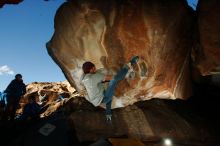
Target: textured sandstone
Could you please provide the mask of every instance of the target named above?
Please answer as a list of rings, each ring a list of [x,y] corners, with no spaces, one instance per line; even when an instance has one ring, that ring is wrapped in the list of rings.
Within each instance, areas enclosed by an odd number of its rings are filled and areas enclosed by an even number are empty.
[[[84,61],[91,61],[95,63],[98,68],[105,68],[110,72],[115,72],[134,55],[139,55],[141,59],[135,69],[136,73],[134,79],[126,79],[120,82],[116,92],[116,96],[114,104],[116,107],[128,105],[140,100],[145,100],[153,98],[164,98],[173,99],[177,98],[184,99],[189,98],[191,89],[189,75],[189,61],[191,45],[192,21],[191,13],[187,7],[185,0],[174,0],[170,1],[160,0],[157,1],[153,0],[140,0],[136,1],[132,0],[121,1],[115,0],[101,1],[103,0],[91,1],[87,0],[83,1],[78,0],[64,3],[58,10],[55,19],[55,32],[52,38],[47,44],[48,51],[51,56],[60,67],[68,80],[79,92],[81,88],[79,81],[82,72],[81,67]]]
[[[183,108],[187,106],[182,106],[179,102],[175,104],[176,101],[172,101],[166,102],[166,100],[154,99],[149,101],[143,102],[138,102],[132,105],[123,108],[113,109],[112,124],[106,123],[104,114],[104,110],[100,109],[99,110],[94,108],[83,98],[73,98],[63,107],[65,112],[70,114],[69,117],[69,125],[76,133],[77,138],[81,141],[94,141],[102,137],[106,138],[111,137],[126,137],[131,138],[138,139],[142,141],[146,141],[157,142],[165,138],[170,138],[175,144],[190,145],[201,145],[197,143],[205,139],[210,139],[210,135],[206,126],[203,125],[204,121],[201,119],[194,118],[198,116],[192,114],[191,116],[184,116],[177,112],[174,105],[178,106]],[[198,124],[198,119],[202,123]],[[152,142],[148,145],[154,145]],[[206,145],[208,144],[203,143],[202,145]]]
[[[198,67],[202,75],[219,74],[220,72],[220,22],[219,18],[220,10],[220,1],[218,0],[201,0],[198,7],[198,33],[200,42],[195,46],[194,53],[196,64]]]
[[[42,112],[41,117],[48,116],[53,113],[61,106],[70,98],[68,97],[75,95],[75,89],[70,86],[69,82],[65,81],[63,82],[34,82],[27,85],[26,90],[27,88],[27,93],[23,96],[25,97],[21,99],[20,104],[21,105],[17,112],[19,114],[22,112],[23,108],[27,103],[28,101],[28,97],[33,96],[35,96],[36,99],[39,104],[41,104],[42,110]],[[61,100],[59,99],[59,95],[60,95],[66,100]],[[42,101],[42,99],[41,99],[45,94],[45,96]]]

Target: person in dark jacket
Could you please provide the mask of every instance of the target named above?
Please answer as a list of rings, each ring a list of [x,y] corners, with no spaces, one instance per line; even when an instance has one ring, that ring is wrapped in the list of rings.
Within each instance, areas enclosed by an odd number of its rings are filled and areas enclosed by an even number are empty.
[[[8,121],[8,118],[10,118],[10,120],[14,120],[15,116],[16,110],[19,104],[19,102],[21,98],[26,92],[26,87],[24,83],[23,84],[22,75],[20,74],[16,74],[15,77],[15,79],[10,82],[10,83],[4,92],[6,93],[7,101],[7,103],[5,111],[5,117]]]
[[[36,98],[36,97],[32,95],[32,97],[31,95],[28,99],[28,103],[24,106],[22,114],[22,115],[18,118],[22,120],[34,119],[38,119],[40,117],[39,113],[41,109],[41,106],[37,103]]]

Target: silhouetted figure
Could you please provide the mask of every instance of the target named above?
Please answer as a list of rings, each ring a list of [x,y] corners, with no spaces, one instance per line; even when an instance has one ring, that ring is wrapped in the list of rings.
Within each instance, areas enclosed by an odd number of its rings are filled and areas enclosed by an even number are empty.
[[[122,68],[115,76],[107,75],[101,70],[96,70],[96,69],[95,65],[91,62],[85,62],[82,67],[84,73],[81,79],[81,82],[82,84],[85,88],[87,92],[88,96],[85,98],[95,106],[99,106],[101,103],[105,103],[106,105],[106,117],[107,121],[111,121],[112,112],[111,111],[112,98],[114,94],[115,89],[117,85],[120,80],[124,79],[129,70],[130,69],[131,69],[134,64],[136,64],[139,59],[139,57],[138,56],[134,56],[130,61],[129,63],[124,65]],[[108,86],[105,90],[104,82],[109,82]]]
[[[22,114],[19,118],[19,119],[24,120],[34,119],[38,119],[39,118],[39,114],[41,109],[41,106],[37,103],[36,98],[35,96],[31,96],[29,97],[28,98],[28,103],[24,106]]]
[[[5,94],[1,92],[0,93],[0,120],[2,120],[4,113],[6,103],[5,102]]]
[[[15,116],[16,110],[19,104],[19,102],[21,98],[26,92],[26,87],[24,83],[23,84],[22,75],[20,74],[16,74],[15,77],[15,79],[10,82],[10,83],[4,92],[6,93],[7,101],[7,105],[6,105],[4,118],[8,120],[8,119],[13,120],[14,120]]]
[[[3,109],[4,110],[6,102],[5,104],[5,93],[0,92],[0,109],[2,110]]]

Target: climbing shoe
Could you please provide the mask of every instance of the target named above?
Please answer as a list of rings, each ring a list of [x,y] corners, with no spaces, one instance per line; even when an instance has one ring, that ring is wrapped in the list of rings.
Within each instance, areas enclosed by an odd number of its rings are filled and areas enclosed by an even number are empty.
[[[139,56],[135,56],[131,58],[133,59],[130,60],[131,65],[133,65],[137,63],[139,59]]]
[[[107,123],[111,123],[112,121],[112,115],[106,115],[106,119]]]

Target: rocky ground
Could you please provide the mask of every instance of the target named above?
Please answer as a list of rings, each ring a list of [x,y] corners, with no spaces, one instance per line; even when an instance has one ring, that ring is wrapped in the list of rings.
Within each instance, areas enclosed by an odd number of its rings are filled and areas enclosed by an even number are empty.
[[[48,97],[44,104],[45,106],[43,111],[39,120],[32,120],[22,121],[16,120],[12,122],[8,121],[0,121],[1,141],[1,146],[44,146],[48,145],[59,146],[85,146],[93,144],[96,145],[108,146],[110,142],[114,145],[123,145],[127,146],[132,145],[163,146],[165,139],[170,139],[175,146],[180,146],[184,145],[193,146],[218,146],[219,144],[220,126],[218,118],[218,106],[216,101],[219,94],[218,88],[201,86],[198,90],[203,91],[203,92],[196,92],[195,96],[186,101],[182,100],[173,100],[153,99],[146,101],[142,101],[126,107],[114,109],[112,123],[106,123],[104,115],[104,109],[100,107],[94,107],[83,98],[76,93],[74,89],[69,88],[68,84],[58,83],[34,83],[27,86],[28,92],[25,96],[26,98],[31,95],[35,95],[47,93]],[[64,100],[57,100],[58,94],[66,95]],[[21,102],[21,108],[25,103],[25,98]],[[23,111],[18,109],[18,113]],[[106,139],[110,140],[107,143]]]

